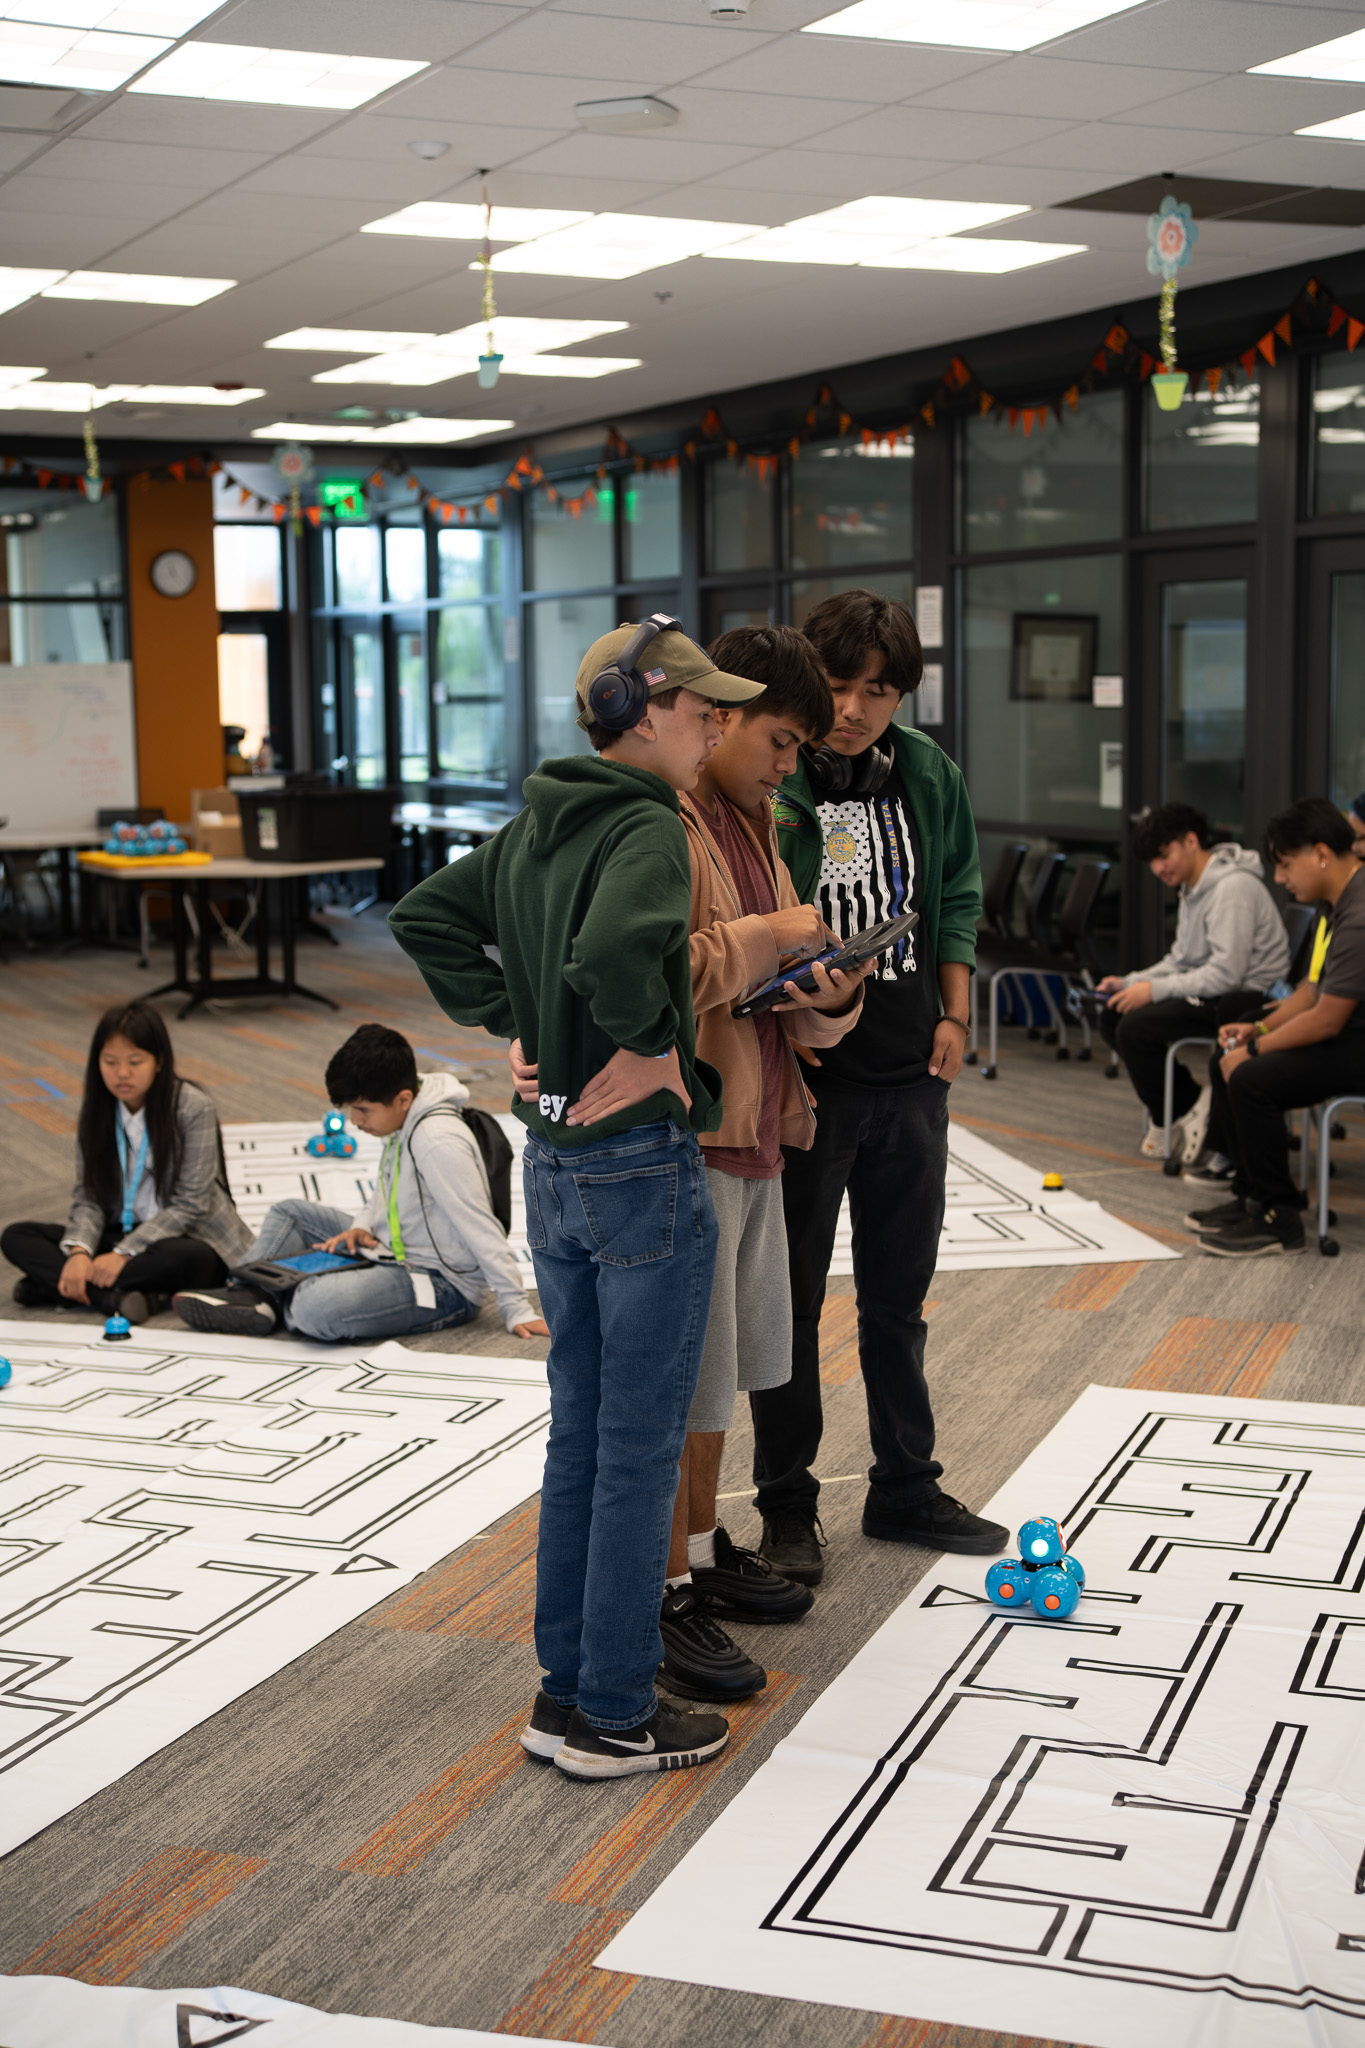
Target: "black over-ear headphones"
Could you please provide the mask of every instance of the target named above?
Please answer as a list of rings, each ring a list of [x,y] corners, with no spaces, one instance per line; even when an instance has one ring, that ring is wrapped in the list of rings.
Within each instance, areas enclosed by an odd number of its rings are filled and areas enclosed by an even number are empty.
[[[862,753],[851,757],[840,754],[827,745],[801,747],[801,752],[806,762],[818,797],[874,794],[882,788],[891,773],[894,762],[892,754],[875,743]]]
[[[650,689],[666,683],[665,671],[660,668],[642,671],[636,665],[644,651],[658,635],[669,630],[684,631],[679,619],[660,613],[653,615],[636,629],[619,656],[592,681],[587,693],[582,722],[594,723],[607,732],[623,733],[639,725],[648,711]]]

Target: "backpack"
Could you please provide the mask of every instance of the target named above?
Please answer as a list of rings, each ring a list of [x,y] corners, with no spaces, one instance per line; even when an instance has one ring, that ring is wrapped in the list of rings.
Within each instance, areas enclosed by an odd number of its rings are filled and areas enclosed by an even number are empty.
[[[477,1107],[463,1106],[458,1111],[475,1138],[487,1175],[493,1212],[506,1233],[510,1234],[512,1215],[511,1174],[514,1155],[510,1144],[498,1121],[491,1113]]]

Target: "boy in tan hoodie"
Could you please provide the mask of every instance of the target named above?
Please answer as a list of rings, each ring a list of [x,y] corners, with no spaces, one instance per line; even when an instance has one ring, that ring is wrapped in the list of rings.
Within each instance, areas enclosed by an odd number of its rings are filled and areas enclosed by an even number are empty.
[[[791,1371],[791,1307],[780,1179],[784,1146],[809,1149],[816,1124],[795,1045],[817,1052],[839,1041],[858,1021],[863,971],[831,975],[816,967],[817,989],[758,1017],[735,1019],[730,1012],[749,989],[768,981],[788,959],[810,958],[830,942],[814,908],[801,904],[779,853],[769,798],[795,766],[800,744],[820,741],[833,722],[834,706],[825,674],[804,636],[791,626],[731,630],[708,651],[721,667],[765,686],[753,705],[715,711],[724,734],[691,796],[680,799],[691,869],[691,968],[698,1051],[723,1077],[723,1122],[701,1138],[720,1234],[706,1342],[681,1468],[661,1625],[665,1684],[685,1697],[732,1701],[762,1689],[767,1674],[728,1637],[717,1616],[753,1621],[792,1621],[812,1605],[811,1590],[779,1577],[756,1553],[738,1548],[717,1523],[715,1487],[736,1393],[782,1385]]]

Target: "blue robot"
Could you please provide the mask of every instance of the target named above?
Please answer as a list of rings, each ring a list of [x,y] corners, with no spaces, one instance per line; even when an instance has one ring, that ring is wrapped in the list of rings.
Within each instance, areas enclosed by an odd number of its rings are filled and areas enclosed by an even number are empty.
[[[332,1156],[346,1158],[353,1156],[357,1150],[356,1139],[345,1132],[345,1117],[338,1111],[333,1110],[324,1115],[322,1132],[309,1138],[305,1150],[313,1157]]]
[[[993,1604],[1003,1609],[1031,1607],[1043,1619],[1064,1619],[1075,1610],[1085,1583],[1084,1567],[1067,1550],[1061,1527],[1053,1517],[1036,1517],[1024,1523],[1019,1532],[1020,1559],[1001,1559],[989,1567],[984,1587]]]
[[[115,1313],[107,1319],[103,1334],[104,1341],[111,1342],[129,1341],[131,1337],[131,1327],[128,1319],[120,1313]]]
[[[8,1385],[12,1377],[12,1366],[8,1359],[0,1358],[0,1389]]]

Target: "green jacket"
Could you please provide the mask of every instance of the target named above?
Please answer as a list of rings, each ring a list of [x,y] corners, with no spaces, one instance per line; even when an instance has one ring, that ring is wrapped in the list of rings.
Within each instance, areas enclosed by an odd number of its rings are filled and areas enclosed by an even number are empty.
[[[882,739],[892,747],[897,775],[918,829],[923,862],[922,903],[931,954],[936,965],[955,962],[975,966],[977,927],[983,908],[979,857],[974,820],[961,771],[934,741],[921,731],[892,725]],[[780,850],[801,900],[813,902],[823,862],[824,840],[806,762],[800,759],[795,773],[785,779],[774,802]]]
[[[510,1105],[532,1132],[558,1148],[580,1147],[625,1129],[669,1117],[700,1132],[720,1126],[721,1082],[714,1068],[696,1060],[689,949],[691,890],[689,858],[676,792],[655,775],[592,755],[545,761],[524,783],[526,807],[492,839],[424,881],[397,905],[388,920],[399,944],[415,960],[439,1006],[452,1020],[519,1041],[539,1071],[540,1103]],[[688,1115],[676,1094],[662,1090],[638,1105],[587,1127],[566,1125],[565,1112],[618,1048],[660,1057],[676,1046],[692,1106]]]

